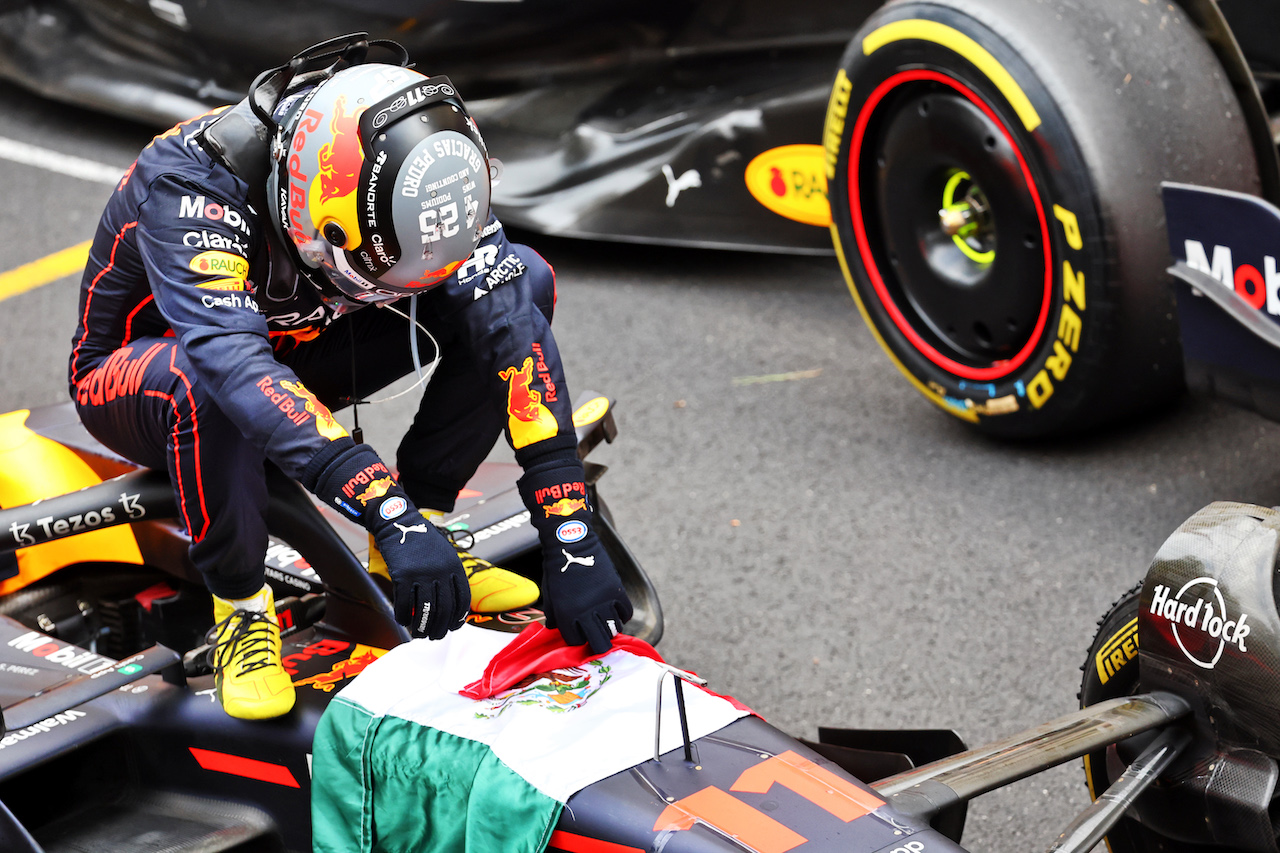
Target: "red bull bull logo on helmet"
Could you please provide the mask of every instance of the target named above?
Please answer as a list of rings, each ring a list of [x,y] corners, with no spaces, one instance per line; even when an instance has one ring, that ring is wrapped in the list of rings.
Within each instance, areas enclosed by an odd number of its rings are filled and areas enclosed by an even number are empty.
[[[345,94],[336,99],[328,126],[333,138],[320,147],[317,157],[318,170],[309,190],[309,207],[312,220],[318,226],[327,221],[336,221],[347,235],[346,249],[355,249],[361,241],[357,220],[357,194],[361,169],[364,161],[358,130],[359,116],[363,108],[348,109]]]
[[[338,222],[349,238],[343,248],[350,250],[362,243],[360,223],[356,221],[357,198],[364,161],[359,136],[359,116],[370,106],[421,75],[408,69],[372,63],[342,70],[310,92],[291,95],[282,103],[296,111],[280,171],[276,173],[276,200],[279,218],[293,243],[300,246],[315,238],[327,218]],[[302,101],[299,107],[291,107],[294,101]]]

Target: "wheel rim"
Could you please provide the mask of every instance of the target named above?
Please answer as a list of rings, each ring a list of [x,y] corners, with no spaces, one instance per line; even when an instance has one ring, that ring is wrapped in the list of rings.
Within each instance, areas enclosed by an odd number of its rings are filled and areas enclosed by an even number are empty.
[[[1041,343],[1052,304],[1053,276],[1047,217],[1029,167],[1010,132],[991,107],[963,83],[934,70],[917,69],[896,74],[882,82],[865,101],[856,120],[850,149],[849,198],[854,237],[874,292],[892,323],[916,350],[934,364],[963,379],[990,382],[1004,378],[1021,366]]]

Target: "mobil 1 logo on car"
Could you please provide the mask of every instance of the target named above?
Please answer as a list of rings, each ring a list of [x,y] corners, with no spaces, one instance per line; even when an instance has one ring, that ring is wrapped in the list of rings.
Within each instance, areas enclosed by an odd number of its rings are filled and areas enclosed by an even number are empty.
[[[1280,324],[1280,264],[1277,259],[1280,236],[1280,219],[1275,208],[1259,197],[1224,190],[1166,182],[1162,186],[1171,254],[1176,261],[1182,261],[1191,269],[1204,274],[1200,281],[1233,293],[1271,322]]]
[[[1153,590],[1149,613],[1170,623],[1173,635],[1183,653],[1193,664],[1206,669],[1214,668],[1228,644],[1242,653],[1247,653],[1246,640],[1251,630],[1247,614],[1229,612],[1215,578],[1201,577],[1189,581],[1178,590],[1158,583]]]

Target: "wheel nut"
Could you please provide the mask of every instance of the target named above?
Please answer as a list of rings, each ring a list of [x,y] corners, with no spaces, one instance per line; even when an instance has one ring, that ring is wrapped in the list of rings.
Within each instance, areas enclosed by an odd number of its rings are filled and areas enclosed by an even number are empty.
[[[938,213],[941,227],[948,236],[955,237],[973,218],[973,211],[968,205],[941,209]]]

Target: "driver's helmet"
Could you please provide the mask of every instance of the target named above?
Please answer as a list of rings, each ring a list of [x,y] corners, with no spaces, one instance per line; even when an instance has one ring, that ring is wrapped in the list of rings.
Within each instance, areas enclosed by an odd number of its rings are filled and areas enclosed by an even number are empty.
[[[298,268],[337,310],[396,299],[425,290],[449,277],[473,253],[488,219],[491,189],[490,161],[482,138],[450,81],[393,65],[371,63],[345,68],[314,86],[285,95],[273,112],[279,128],[267,193],[286,245],[296,248]]]

